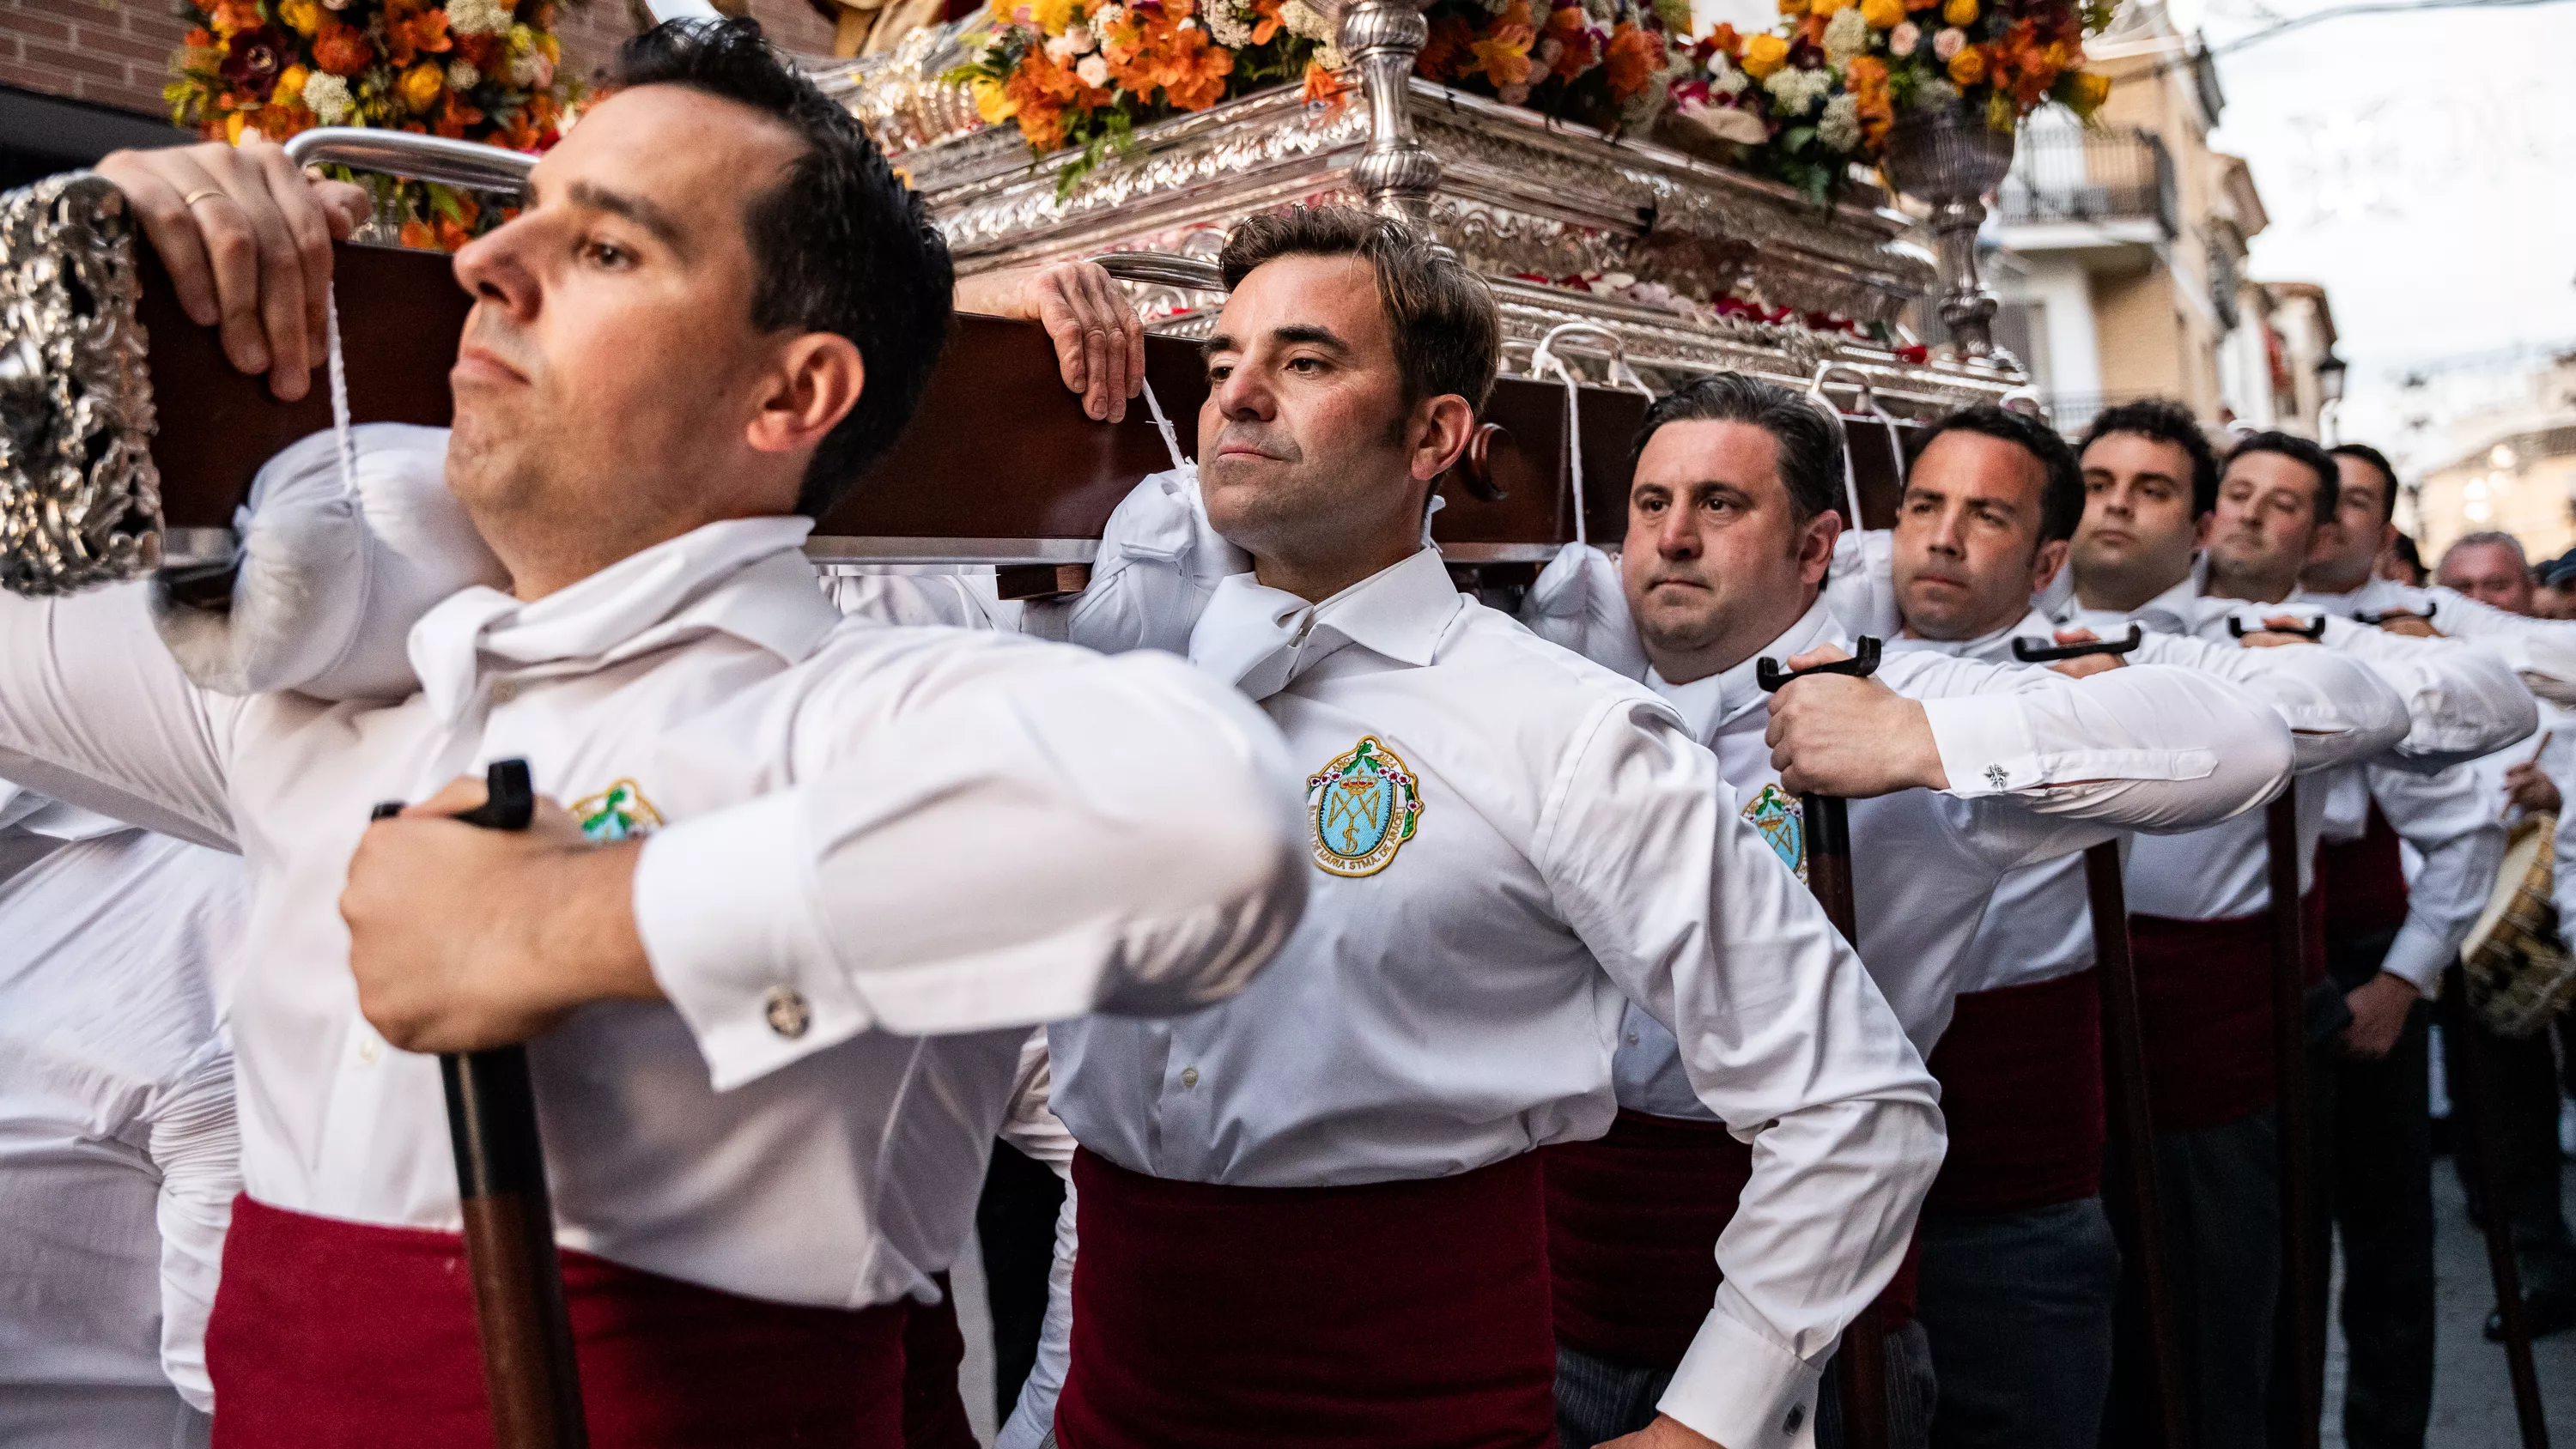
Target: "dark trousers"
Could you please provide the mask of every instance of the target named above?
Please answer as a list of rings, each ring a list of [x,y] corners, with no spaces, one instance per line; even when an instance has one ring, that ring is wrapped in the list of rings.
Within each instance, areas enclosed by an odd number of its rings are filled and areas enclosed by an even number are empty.
[[[1558,1344],[1557,1419],[1560,1449],[1584,1449],[1644,1429],[1656,1417],[1656,1406],[1673,1378],[1673,1368],[1651,1368],[1615,1363]],[[1918,1320],[1892,1331],[1885,1337],[1890,1449],[1925,1449],[1936,1393],[1932,1363],[1923,1327]],[[1819,1399],[1814,1441],[1818,1449],[1840,1449],[1843,1443],[1832,1366],[1829,1362]],[[1783,1425],[1783,1433],[1795,1434],[1795,1428]]]
[[[1929,1438],[1933,1449],[2091,1449],[2099,1443],[2111,1372],[2114,1306],[2120,1273],[2120,1252],[2099,1197],[2018,1212],[1971,1214],[1926,1213],[1919,1226],[1920,1262],[1918,1314],[1927,1336],[1940,1391]]]
[[[2312,1242],[2339,1244],[2345,1269],[2340,1318],[2350,1354],[2342,1424],[2349,1449],[2422,1449],[2427,1429],[2433,1385],[2435,1309],[2429,1101],[2429,1006],[2418,1003],[2391,1053],[2376,1062],[2350,1058],[2332,1040],[2316,1046],[2309,1062],[2315,1184]],[[2333,980],[2347,991],[2375,977],[2393,933],[2328,947]],[[2311,1322],[2323,1326],[2329,1291],[2330,1261],[2320,1250],[2306,1292]],[[2291,1443],[2292,1383],[2283,1371],[2273,1386],[2281,1443]],[[2322,1373],[2323,1335],[2312,1348],[2311,1374]]]
[[[1024,1155],[1005,1141],[995,1143],[977,1210],[977,1229],[986,1280],[994,1343],[997,1422],[1007,1422],[1034,1365],[1047,1307],[1057,1219],[1066,1192],[1054,1170]]]
[[[2279,1277],[2279,1206],[2274,1116],[2268,1108],[2241,1119],[2197,1132],[2158,1133],[2156,1147],[2172,1291],[2183,1358],[2184,1394],[2196,1449],[2263,1449],[2267,1442],[2266,1385],[2270,1368]],[[2145,1329],[2138,1269],[2124,1272],[2115,1330],[2113,1389],[2103,1431],[2105,1445],[2140,1446],[2152,1443],[2154,1415],[2145,1396]],[[2124,1259],[2134,1266],[2138,1260],[2131,1244],[2123,1243]]]
[[[2562,1087],[2576,1093],[2576,1022],[2562,1013],[2553,1032],[2545,1031],[2528,1038],[2510,1039],[2481,1031],[2480,1044],[2489,1072],[2488,1095],[2494,1119],[2490,1153],[2500,1172],[2499,1188],[2511,1226],[2524,1295],[2576,1294],[2576,1245],[2565,1216],[2557,1129]],[[2467,1160],[2465,1135],[2452,1133],[2455,1160],[2474,1215],[2482,1220],[2486,1208]],[[2460,1109],[2464,1068],[2456,1044],[2446,1042],[2446,1071],[2456,1115]],[[2556,1057],[2559,1044],[2568,1049],[2568,1081],[2562,1082]]]

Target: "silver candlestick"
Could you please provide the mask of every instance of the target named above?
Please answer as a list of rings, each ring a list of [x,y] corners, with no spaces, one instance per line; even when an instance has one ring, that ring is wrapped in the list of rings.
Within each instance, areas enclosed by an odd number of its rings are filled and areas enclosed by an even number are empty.
[[[1987,212],[1983,199],[2005,180],[2014,156],[2015,134],[1986,126],[1983,117],[1954,106],[1905,116],[1889,132],[1883,159],[1885,174],[1896,190],[1930,206],[1943,284],[1937,311],[1964,356],[1997,356],[1990,331],[1999,300],[1981,279],[1976,241]]]
[[[1431,200],[1442,176],[1441,162],[1415,137],[1409,105],[1409,83],[1419,52],[1428,39],[1428,24],[1414,0],[1345,0],[1338,7],[1338,46],[1361,76],[1371,111],[1370,142],[1351,173],[1374,211],[1428,230]]]

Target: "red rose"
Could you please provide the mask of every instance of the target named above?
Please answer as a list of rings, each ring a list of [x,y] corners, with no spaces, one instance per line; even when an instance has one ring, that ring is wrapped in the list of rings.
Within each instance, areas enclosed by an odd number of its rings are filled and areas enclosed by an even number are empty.
[[[279,74],[290,64],[295,44],[292,35],[273,24],[235,34],[218,71],[230,90],[250,101],[263,104],[269,99]]]

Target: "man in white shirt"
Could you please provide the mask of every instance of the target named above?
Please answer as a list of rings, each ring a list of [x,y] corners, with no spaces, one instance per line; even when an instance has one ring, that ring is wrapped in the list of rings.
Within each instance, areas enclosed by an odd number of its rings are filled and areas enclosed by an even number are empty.
[[[2265,916],[2269,903],[2262,821],[2254,818],[2197,835],[2137,842],[2126,871],[2159,1147],[2195,1431],[2204,1445],[2263,1443],[2278,1273],[2278,1189],[2271,1109],[2273,1075]],[[2071,553],[2076,597],[2059,622],[2107,634],[2136,618],[2150,629],[2218,640],[2286,613],[2303,620],[2315,610],[2246,608],[2286,603],[2298,586],[2298,571],[2335,520],[2336,469],[2311,444],[2279,434],[2256,434],[2219,469],[2187,410],[2150,401],[2106,411],[2082,446],[2089,507]],[[2417,715],[2410,768],[2366,766],[2366,791],[2347,776],[2299,792],[2302,889],[2317,878],[2311,851],[2337,796],[2377,799],[2450,889],[2426,893],[2420,947],[2408,950],[2425,990],[2475,913],[2463,884],[2492,869],[2498,835],[2459,806],[2470,784],[2458,767],[2427,775],[2421,769],[2477,754],[2529,731],[2529,701],[2472,689],[2496,661],[2327,619],[2326,640],[2399,677]],[[2308,974],[2328,1002],[2322,934],[2310,915]],[[2449,715],[2420,703],[2438,693],[2434,678],[2464,685]],[[2372,1045],[2365,1022],[2343,1039]],[[2114,1424],[2144,1418],[2115,1408]]]
[[[2518,1040],[2482,1031],[2480,1044],[2490,1076],[2487,1098],[2494,1104],[2494,1157],[2504,1171],[2497,1187],[2511,1225],[2528,1329],[2535,1337],[2576,1327],[2576,1235],[2571,1235],[2564,1209],[2557,1135],[2564,1089],[2551,1040],[2576,1063],[2576,1019],[2563,1011],[2552,1028]],[[2556,890],[2563,924],[2576,869],[2565,856],[2576,840],[2558,781],[2566,778],[2570,744],[2576,744],[2576,717],[2552,707],[2552,746],[2535,761],[2530,747],[2518,747],[2475,763],[2481,804],[2499,820],[2552,811],[2558,815]],[[2518,617],[2533,609],[2532,579],[2519,542],[2503,534],[2471,534],[2446,548],[2435,573],[2442,589]],[[2447,1066],[2455,1073],[2464,1067],[2446,1034]],[[2490,1317],[2487,1337],[2502,1337],[2501,1313]],[[2453,618],[2468,620],[2470,611],[2454,606]]]
[[[1819,1370],[1844,1325],[1893,1274],[1941,1139],[1931,1085],[1900,1025],[1805,892],[1722,799],[1717,768],[1664,703],[1457,593],[1422,527],[1430,488],[1465,446],[1497,364],[1499,321],[1480,281],[1402,227],[1359,211],[1327,209],[1247,219],[1223,254],[1232,293],[1208,347],[1212,392],[1200,420],[1201,475],[1147,480],[1112,534],[1151,515],[1150,544],[1114,541],[1067,623],[1073,638],[1115,648],[1164,640],[1256,699],[1287,734],[1308,799],[1309,913],[1262,980],[1234,1002],[1165,1024],[1098,1016],[1051,1028],[1054,1106],[1079,1142],[1069,1373],[1049,1423],[1065,1449],[1181,1444],[1545,1445],[1555,1441],[1543,1209],[1536,1146],[1599,1135],[1613,1115],[1613,1036],[1631,997],[1678,1031],[1686,1092],[1755,1137],[1745,1203],[1716,1252],[1729,1279],[1696,1306],[1697,1342],[1650,1425],[1620,1445],[1768,1449],[1811,1439]],[[1915,764],[1938,755],[1920,724],[1871,744]],[[1789,771],[1855,754],[1800,733]]]
[[[203,1343],[227,1221],[240,1183],[231,1055],[220,1030],[221,997],[240,937],[244,902],[239,861],[0,786],[0,1283],[0,1442],[29,1449],[131,1449],[206,1443],[212,1400]]]
[[[2015,716],[2049,766],[1999,783],[1949,761],[1950,794],[1908,789],[1849,804],[1861,955],[1937,1074],[1957,1028],[1979,1029],[1964,988],[1971,936],[2007,871],[2112,838],[2122,826],[2185,830],[2255,806],[2286,776],[2288,733],[2264,706],[2203,674],[2150,667],[2080,682],[2012,663],[1966,660],[1928,635],[1990,636],[2020,622],[2060,556],[2082,499],[2069,456],[2055,497],[2037,478],[1981,486],[1995,451],[2016,457],[2047,434],[2041,425],[1987,408],[1945,418],[1918,458],[1890,547],[1843,551],[1842,563],[1893,557],[1893,576],[1822,580],[1836,550],[1840,445],[1832,421],[1795,392],[1753,379],[1720,375],[1657,402],[1642,433],[1621,570],[1655,690],[1672,700],[1718,757],[1734,796],[1793,871],[1804,871],[1803,814],[1772,767],[1755,664],[1847,645],[1836,602],[1890,597],[1905,605],[1874,693],[1958,727],[1982,715]],[[1671,1092],[1673,1039],[1632,1008],[1619,1058],[1621,1117],[1603,1140],[1556,1149],[1550,1156],[1551,1263],[1556,1275],[1560,1406],[1570,1443],[1600,1436],[1673,1366],[1676,1348],[1656,1308],[1706,1287],[1705,1253],[1690,1250],[1724,1226],[1724,1208],[1669,1201],[1665,1184],[1740,1178],[1742,1150],[1688,1098]],[[2041,1197],[2088,1196],[2100,1153],[2098,1055],[2012,1083],[2021,1126],[2044,1112],[2077,1187]],[[1887,1296],[1892,1431],[1898,1443],[1941,1442],[1950,1385],[1934,1413],[1930,1379],[1944,1359],[1937,1325],[1917,1324],[1910,1292]],[[2347,692],[2334,727],[2346,748],[2377,749],[2402,729],[2399,701],[2356,666],[2333,660],[2325,669]],[[2053,995],[2013,1044],[2018,1061],[2056,1066],[2093,1028],[2089,977],[2070,1008]],[[2069,1342],[2059,1333],[2046,1346],[2064,1381]],[[2280,769],[2242,769],[2266,757]],[[2009,1372],[2028,1379],[2026,1355]]]
[[[817,513],[899,432],[930,371],[949,308],[946,252],[858,125],[739,21],[651,31],[620,57],[623,86],[538,165],[519,216],[459,252],[458,280],[476,296],[456,370],[454,439],[431,453],[513,586],[456,593],[411,632],[417,691],[383,702],[217,696],[190,686],[152,632],[141,588],[0,604],[0,771],[73,802],[244,853],[254,902],[232,1019],[240,1073],[243,1177],[207,1347],[225,1439],[259,1445],[476,1443],[488,1433],[446,1123],[428,1056],[528,1038],[592,1436],[621,1444],[899,1443],[902,1312],[959,1247],[1030,1023],[1089,1010],[1176,1011],[1238,990],[1294,922],[1302,894],[1275,731],[1237,698],[1169,660],[1108,660],[1008,639],[841,623],[797,549]],[[132,154],[110,163],[175,277],[220,233],[326,231],[321,205],[269,147]],[[447,784],[499,757],[525,758],[551,803],[525,836],[440,819],[479,792]],[[246,274],[216,245],[214,311],[299,324],[313,277],[287,249]],[[370,826],[373,803],[435,795],[431,806]]]

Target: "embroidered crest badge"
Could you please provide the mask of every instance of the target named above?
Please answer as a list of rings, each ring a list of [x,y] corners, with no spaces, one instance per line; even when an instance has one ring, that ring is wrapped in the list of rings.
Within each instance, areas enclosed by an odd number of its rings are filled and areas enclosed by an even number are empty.
[[[596,843],[611,843],[650,834],[665,823],[654,806],[647,800],[634,780],[621,778],[599,793],[575,801],[570,808],[586,838]]]
[[[1415,833],[1422,807],[1417,780],[1401,759],[1373,736],[1364,736],[1354,749],[1334,759],[1307,781],[1314,861],[1323,871],[1343,877],[1364,877],[1382,871]]]
[[[1781,790],[1776,783],[1766,783],[1741,812],[1744,818],[1758,830],[1780,859],[1803,884],[1808,878],[1802,804],[1797,798]]]

